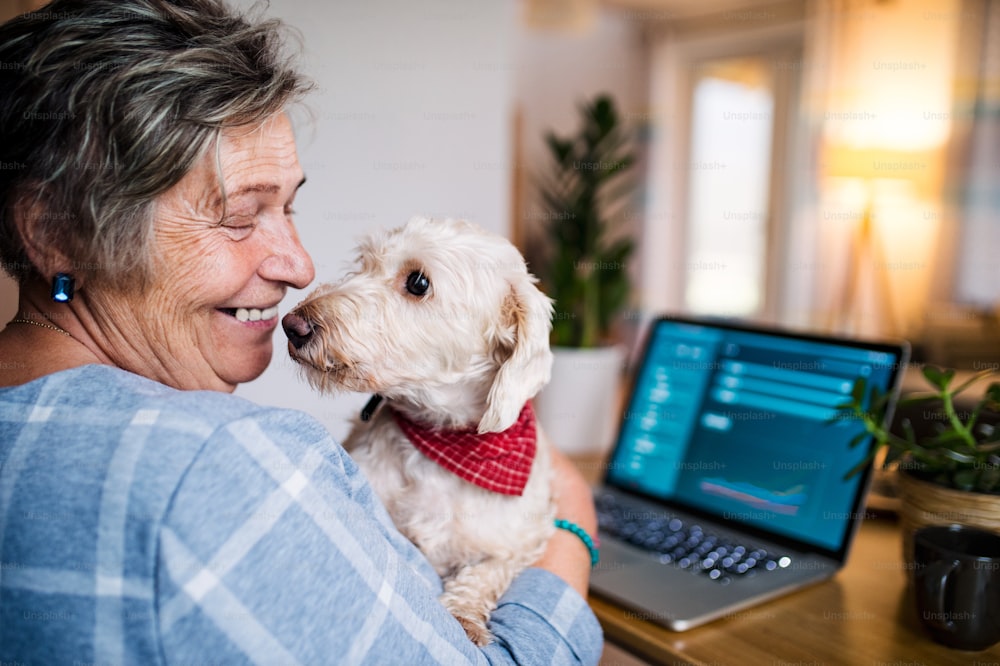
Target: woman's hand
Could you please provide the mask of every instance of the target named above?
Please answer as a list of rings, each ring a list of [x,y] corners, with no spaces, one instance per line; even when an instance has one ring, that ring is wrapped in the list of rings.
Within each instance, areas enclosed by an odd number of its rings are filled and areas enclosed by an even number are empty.
[[[554,446],[550,446],[553,474],[553,494],[556,500],[556,517],[575,523],[595,539],[597,534],[597,518],[590,487],[573,463]],[[533,565],[552,572],[563,579],[583,596],[587,593],[591,563],[589,551],[578,536],[564,529],[557,529],[541,558]]]

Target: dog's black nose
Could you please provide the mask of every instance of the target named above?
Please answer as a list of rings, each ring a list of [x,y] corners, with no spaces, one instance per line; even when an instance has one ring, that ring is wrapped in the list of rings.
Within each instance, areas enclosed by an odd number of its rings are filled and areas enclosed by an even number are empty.
[[[302,317],[294,313],[287,313],[282,320],[282,327],[291,344],[298,350],[309,341],[313,334],[313,329],[310,323]]]

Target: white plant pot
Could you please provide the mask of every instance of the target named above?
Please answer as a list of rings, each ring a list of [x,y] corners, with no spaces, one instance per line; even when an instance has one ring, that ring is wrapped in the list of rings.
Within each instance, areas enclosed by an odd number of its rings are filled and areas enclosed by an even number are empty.
[[[586,349],[554,347],[551,382],[536,396],[534,403],[538,420],[551,442],[568,456],[582,456],[604,455],[608,452],[616,435],[619,412],[619,400],[626,350],[620,346]]]

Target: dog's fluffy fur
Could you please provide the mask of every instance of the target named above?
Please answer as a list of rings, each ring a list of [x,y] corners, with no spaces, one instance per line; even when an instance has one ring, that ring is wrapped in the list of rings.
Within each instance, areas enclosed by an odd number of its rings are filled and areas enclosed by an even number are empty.
[[[399,229],[373,234],[359,244],[358,269],[336,284],[321,286],[291,312],[309,323],[313,335],[301,348],[288,347],[313,386],[323,391],[346,390],[381,394],[388,405],[416,421],[441,428],[477,428],[480,433],[504,431],[515,422],[523,405],[548,382],[552,358],[548,343],[552,312],[551,301],[538,289],[519,252],[506,240],[464,221],[415,218]],[[498,599],[518,572],[539,558],[555,527],[548,445],[539,427],[537,451],[526,488],[520,497],[497,494],[468,483],[424,456],[410,444],[387,409],[380,409],[368,423],[356,422],[345,444],[385,504],[398,528],[423,551],[445,582],[441,600],[477,644],[484,645],[492,638],[485,624]],[[407,279],[417,271],[431,282],[427,293],[418,297],[407,291]]]

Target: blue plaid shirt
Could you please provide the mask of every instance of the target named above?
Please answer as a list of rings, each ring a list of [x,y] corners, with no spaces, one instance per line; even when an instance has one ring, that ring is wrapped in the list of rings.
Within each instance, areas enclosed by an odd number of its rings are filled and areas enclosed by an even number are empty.
[[[256,662],[262,664],[597,663],[602,645],[600,627],[583,599],[554,575],[541,569],[527,569],[504,595],[490,622],[497,642],[480,650],[468,641],[460,626],[437,601],[442,583],[424,558],[396,529],[357,467],[320,424],[300,412],[262,407],[224,393],[177,391],[115,368],[87,365],[0,392],[0,662],[26,664],[195,664]]]

